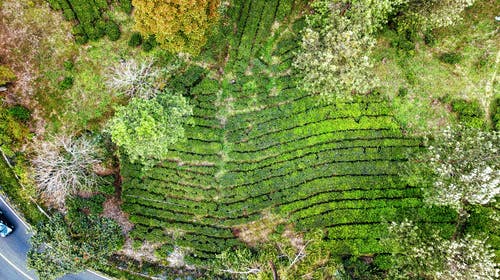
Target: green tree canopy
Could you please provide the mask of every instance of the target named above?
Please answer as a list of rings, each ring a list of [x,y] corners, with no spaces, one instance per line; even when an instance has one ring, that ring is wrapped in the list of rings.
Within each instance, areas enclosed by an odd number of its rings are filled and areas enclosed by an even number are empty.
[[[109,130],[111,134],[112,141],[124,151],[132,162],[140,162],[144,164],[148,164],[152,161],[160,161],[166,157],[169,147],[184,137],[184,130],[183,125],[188,121],[188,117],[192,114],[192,108],[183,96],[166,91],[160,94],[155,98],[147,100],[139,98],[132,98],[127,106],[118,108],[115,115],[109,122]]]

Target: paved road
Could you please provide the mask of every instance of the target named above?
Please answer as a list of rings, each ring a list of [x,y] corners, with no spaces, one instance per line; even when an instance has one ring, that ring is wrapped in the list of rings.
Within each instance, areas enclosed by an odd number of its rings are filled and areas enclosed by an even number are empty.
[[[28,228],[28,225],[24,223],[8,205],[2,196],[0,196],[0,209],[9,221],[14,225],[15,229],[7,238],[0,238],[0,279],[4,280],[36,280],[38,279],[33,271],[28,270],[26,266],[26,259],[29,246],[28,240],[31,235]],[[86,271],[75,275],[76,274],[72,274],[64,276],[59,280],[99,280],[108,279],[110,278],[102,277],[90,271]]]

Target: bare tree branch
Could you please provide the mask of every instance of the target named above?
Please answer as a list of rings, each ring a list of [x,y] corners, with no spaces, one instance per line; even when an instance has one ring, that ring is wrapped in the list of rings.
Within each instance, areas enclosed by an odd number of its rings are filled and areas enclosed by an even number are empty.
[[[130,97],[137,97],[145,99],[149,99],[155,97],[158,92],[157,82],[160,76],[161,72],[159,69],[153,66],[154,61],[150,60],[144,61],[140,63],[133,59],[120,62],[119,64],[112,68],[112,72],[107,79],[106,83],[109,88],[121,94],[124,94]]]
[[[71,195],[80,190],[91,189],[99,183],[100,179],[93,171],[93,167],[101,161],[97,158],[97,153],[91,140],[85,137],[77,139],[65,136],[58,136],[53,141],[43,142],[37,146],[37,155],[32,161],[34,178],[37,183],[38,188],[43,198],[51,205],[57,207],[63,207],[66,196]]]

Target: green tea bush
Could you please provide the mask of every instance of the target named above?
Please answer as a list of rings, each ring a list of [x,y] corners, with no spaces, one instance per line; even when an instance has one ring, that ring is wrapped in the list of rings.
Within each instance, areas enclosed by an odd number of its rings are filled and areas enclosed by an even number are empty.
[[[99,39],[106,35],[108,36],[111,41],[116,41],[120,36],[120,31],[118,25],[114,22],[110,20],[107,20],[104,14],[110,7],[107,0],[48,0],[49,3],[54,10],[62,10],[64,16],[66,20],[76,20],[77,22],[78,30],[73,30],[73,34],[75,37],[75,41],[79,44],[83,44],[87,43],[89,39],[94,41]],[[125,12],[130,13],[132,8],[130,0],[120,0],[118,4]]]
[[[410,52],[415,50],[415,43],[413,42],[405,36],[403,35],[398,35],[391,43],[392,47],[394,47],[406,52]]]
[[[115,187],[112,183],[110,184],[102,184],[97,190],[103,194],[108,195],[113,195],[115,192]]]
[[[125,13],[129,14],[131,13],[133,8],[132,5],[131,0],[119,0],[119,3],[121,8]]]
[[[463,56],[461,54],[453,52],[448,52],[450,53],[445,53],[439,56],[439,58],[442,62],[453,65],[459,63],[463,58]]]
[[[71,76],[66,76],[59,84],[59,88],[62,90],[66,90],[70,89],[73,85],[74,81],[74,78]]]
[[[436,38],[433,32],[432,31],[428,31],[424,33],[424,40],[425,44],[431,47],[435,46],[436,42]]]
[[[153,48],[157,46],[157,44],[158,44],[154,35],[150,35],[142,44],[142,49],[146,52],[148,52],[152,50]]]
[[[484,112],[481,106],[477,100],[469,101],[461,99],[451,101],[452,109],[457,115],[459,121],[468,126],[472,127],[481,128],[484,126],[485,122],[484,116]]]
[[[26,122],[31,118],[31,114],[30,110],[20,105],[16,105],[14,106],[9,108],[8,110],[10,115],[16,119],[17,120],[22,122]]]
[[[119,26],[116,22],[109,20],[106,24],[106,34],[111,41],[115,41],[119,39],[121,35],[121,32]]]
[[[143,41],[143,38],[141,34],[137,32],[133,32],[128,42],[128,45],[131,47],[137,47],[141,45]]]

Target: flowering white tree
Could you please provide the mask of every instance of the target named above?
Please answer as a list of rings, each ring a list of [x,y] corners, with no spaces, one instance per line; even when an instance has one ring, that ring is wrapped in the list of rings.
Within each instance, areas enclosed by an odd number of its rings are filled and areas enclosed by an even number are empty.
[[[85,137],[81,137],[77,139],[65,136],[60,136],[51,141],[43,142],[36,147],[37,154],[32,161],[34,179],[41,194],[45,201],[49,204],[56,207],[63,207],[66,196],[73,194],[80,190],[89,190],[96,186],[99,182],[100,178],[93,170],[95,165],[101,162],[98,156],[95,146],[91,140]]]
[[[304,90],[321,96],[323,100],[329,102],[338,99],[351,99],[351,94],[367,94],[379,84],[371,72],[372,64],[370,57],[371,51],[375,43],[373,33],[381,27],[387,20],[389,14],[394,11],[396,7],[402,4],[406,0],[361,0],[355,1],[333,0],[318,0],[311,3],[315,13],[307,17],[308,26],[302,33],[301,49],[294,62],[294,66],[302,76],[300,87]]]
[[[475,239],[468,235],[463,238],[455,240],[448,240],[441,237],[435,232],[427,236],[412,222],[407,220],[401,223],[392,223],[389,227],[389,231],[391,235],[391,239],[386,240],[392,247],[393,251],[392,266],[389,272],[389,279],[428,279],[451,280],[493,280],[500,278],[500,270],[495,260],[495,255],[485,240],[481,240]]]
[[[121,94],[124,94],[129,97],[134,97],[146,99],[154,98],[158,92],[158,80],[161,74],[160,70],[154,66],[154,61],[149,61],[137,62],[136,60],[132,59],[127,61],[123,61],[116,65],[111,69],[111,73],[106,81],[108,88]]]
[[[324,34],[311,28],[304,29],[301,46],[302,50],[297,56],[294,62],[294,66],[303,76],[300,87],[304,90],[321,96],[324,101],[333,101],[336,99],[351,99],[351,93],[366,93],[376,86],[376,82],[375,78],[367,74],[372,65],[369,56],[375,41],[371,36],[367,36],[363,34],[361,26],[352,22],[345,18],[340,17],[324,28]]]
[[[410,28],[416,30],[425,31],[431,29],[442,27],[451,26],[462,19],[461,13],[475,2],[475,0],[424,0],[426,1],[418,0],[407,0],[409,6],[404,9],[399,20],[400,28]]]
[[[498,132],[488,132],[462,126],[448,127],[439,134],[424,154],[417,157],[416,161],[422,163],[430,172],[431,186],[425,189],[427,202],[434,205],[445,205],[453,207],[462,216],[467,216],[466,206],[471,205],[484,205],[494,201],[496,196],[500,193],[500,136]]]

